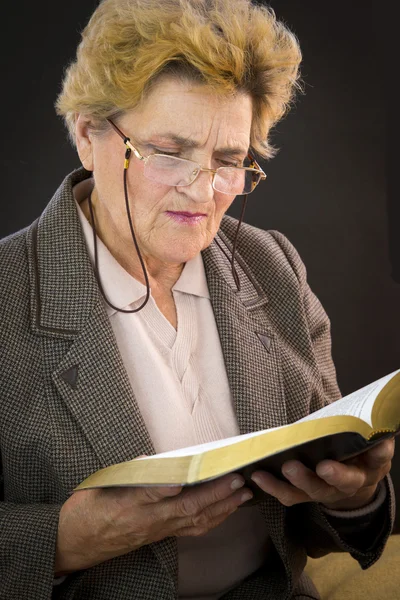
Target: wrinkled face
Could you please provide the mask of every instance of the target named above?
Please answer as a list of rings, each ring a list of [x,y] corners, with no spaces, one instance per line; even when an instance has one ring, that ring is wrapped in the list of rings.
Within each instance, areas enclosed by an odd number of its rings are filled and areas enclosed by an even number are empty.
[[[153,153],[165,153],[195,161],[205,168],[215,169],[221,166],[242,165],[249,148],[252,117],[251,97],[242,93],[232,97],[217,97],[205,85],[166,78],[159,81],[140,107],[126,114],[116,124],[145,158]],[[235,197],[215,191],[212,186],[213,174],[202,171],[190,186],[172,187],[149,180],[144,173],[144,163],[132,154],[128,171],[128,193],[133,223],[140,249],[145,257],[167,263],[180,264],[192,258],[211,243],[219,228],[222,217]],[[109,237],[120,250],[126,244],[133,246],[126,213],[123,186],[124,157],[126,148],[121,138],[113,129],[103,135],[94,135],[86,128],[82,119],[77,120],[77,144],[81,161],[88,170],[93,171],[95,186],[93,197],[102,227],[108,228]]]

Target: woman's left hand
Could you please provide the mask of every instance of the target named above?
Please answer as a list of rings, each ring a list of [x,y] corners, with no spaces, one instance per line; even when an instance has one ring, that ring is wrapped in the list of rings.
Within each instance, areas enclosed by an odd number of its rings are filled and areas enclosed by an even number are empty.
[[[287,461],[282,468],[282,473],[289,482],[281,481],[265,471],[255,471],[251,477],[262,490],[278,499],[283,505],[288,506],[306,502],[316,502],[321,503],[327,508],[337,510],[348,510],[360,508],[368,504],[375,494],[378,484],[390,470],[391,462],[394,452],[394,439],[389,439],[383,441],[364,453],[343,463],[330,460],[324,460],[317,465],[315,473],[298,461]]]

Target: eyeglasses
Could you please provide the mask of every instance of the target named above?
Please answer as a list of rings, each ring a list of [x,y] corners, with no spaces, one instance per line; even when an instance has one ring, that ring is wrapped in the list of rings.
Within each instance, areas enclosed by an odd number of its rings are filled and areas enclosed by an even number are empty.
[[[131,150],[138,159],[144,162],[144,175],[150,180],[164,185],[180,187],[191,185],[202,171],[213,173],[212,187],[215,191],[229,195],[242,195],[252,193],[260,181],[266,179],[266,175],[250,152],[248,156],[251,165],[247,167],[224,166],[214,169],[204,168],[194,161],[164,154],[156,153],[145,157],[131,144],[130,139],[126,137],[112,121],[108,119],[108,121],[124,141],[125,145]]]

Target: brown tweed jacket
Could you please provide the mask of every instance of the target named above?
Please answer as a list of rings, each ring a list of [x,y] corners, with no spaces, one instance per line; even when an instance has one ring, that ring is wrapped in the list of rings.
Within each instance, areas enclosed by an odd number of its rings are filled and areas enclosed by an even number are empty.
[[[53,589],[53,565],[59,510],[73,488],[89,474],[102,467],[154,451],[123,366],[86,249],[73,198],[72,186],[90,174],[80,169],[67,176],[37,222],[0,242],[0,360],[0,440],[2,485],[0,489],[0,600],[93,600],[173,600],[177,598],[177,560],[176,539],[170,538],[69,576],[63,584]],[[243,225],[238,248],[238,270],[242,291],[237,294],[226,256],[215,242],[203,253],[208,283],[241,432],[249,432],[289,423],[339,397],[330,345],[329,321],[320,304],[307,285],[305,268],[293,247],[281,234]],[[365,569],[380,556],[393,522],[393,496],[389,478],[387,504],[376,518],[347,520],[327,518],[318,505],[312,503],[286,508],[269,496],[259,506],[265,518],[273,547],[264,568],[225,596],[225,600],[254,600],[315,599],[319,597],[311,582],[302,574],[307,555],[316,556],[339,550],[350,552]],[[228,257],[236,221],[225,217],[218,237]],[[354,533],[370,527],[375,521],[375,531],[370,547],[359,543]]]

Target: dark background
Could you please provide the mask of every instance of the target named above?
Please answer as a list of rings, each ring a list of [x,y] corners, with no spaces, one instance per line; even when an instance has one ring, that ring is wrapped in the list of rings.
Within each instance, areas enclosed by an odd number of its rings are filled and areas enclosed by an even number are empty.
[[[334,356],[341,390],[346,394],[400,367],[400,241],[397,228],[400,216],[397,187],[397,155],[395,149],[399,122],[395,105],[389,106],[394,45],[390,40],[395,21],[387,0],[378,3],[342,0],[277,0],[270,3],[278,15],[298,36],[304,55],[302,70],[305,94],[299,96],[294,109],[275,129],[272,140],[281,150],[274,159],[263,164],[269,178],[249,199],[246,221],[261,228],[281,230],[292,241],[306,264],[310,283],[331,318]],[[97,4],[97,0],[70,0],[66,3],[23,1],[18,3],[4,3],[2,7],[3,33],[1,40],[1,162],[2,198],[0,208],[0,238],[31,223],[43,209],[66,174],[79,165],[78,158],[69,143],[62,122],[55,114],[53,105],[59,90],[64,68],[74,56],[80,33]],[[392,472],[400,494],[400,454],[398,450]],[[230,212],[236,217],[239,209],[234,205]]]

